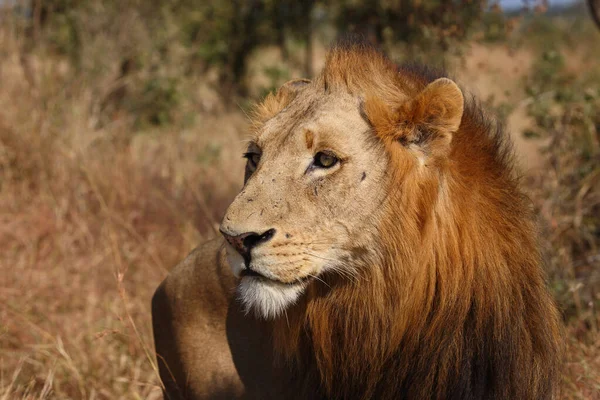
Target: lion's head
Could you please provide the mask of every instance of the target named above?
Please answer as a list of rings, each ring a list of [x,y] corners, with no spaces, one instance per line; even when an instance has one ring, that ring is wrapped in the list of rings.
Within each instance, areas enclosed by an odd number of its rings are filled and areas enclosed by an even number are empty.
[[[323,72],[312,81],[291,81],[257,107],[253,137],[248,146],[245,187],[228,209],[221,226],[231,268],[239,278],[238,296],[245,308],[273,324],[273,343],[277,352],[306,374],[306,386],[333,398],[511,398],[534,399],[550,397],[559,363],[560,328],[557,310],[545,287],[530,204],[521,191],[512,168],[511,153],[505,133],[485,117],[477,103],[464,98],[461,88],[442,74],[413,66],[396,66],[377,51],[358,43],[331,49]]]
[[[323,274],[338,274],[349,279],[360,279],[361,267],[368,255],[382,253],[377,244],[381,235],[382,222],[397,190],[410,190],[413,203],[420,203],[434,191],[440,190],[436,177],[447,159],[451,140],[460,123],[463,111],[463,96],[456,84],[445,77],[428,84],[411,81],[398,73],[394,65],[375,52],[369,58],[360,53],[371,51],[360,47],[355,64],[348,68],[349,54],[342,48],[330,54],[324,73],[313,81],[302,80],[289,82],[260,106],[257,112],[254,135],[248,144],[245,186],[228,209],[220,229],[229,241],[227,250],[230,264],[235,274],[242,277],[239,288],[240,298],[248,308],[267,318],[276,317],[301,295],[311,280],[322,280]],[[409,184],[417,180],[420,185]]]

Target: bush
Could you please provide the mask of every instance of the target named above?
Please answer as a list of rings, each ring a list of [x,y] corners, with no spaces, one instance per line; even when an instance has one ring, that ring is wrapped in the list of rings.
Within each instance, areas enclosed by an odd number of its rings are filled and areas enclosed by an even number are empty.
[[[546,171],[536,179],[533,185],[536,203],[545,230],[543,243],[548,260],[551,285],[567,319],[578,318],[589,329],[597,330],[600,320],[596,310],[600,305],[600,112],[600,71],[590,71],[577,77],[565,72],[563,56],[558,50],[544,53],[535,65],[526,83],[527,92],[535,98],[528,108],[529,115],[533,118],[534,125],[529,134],[548,140],[544,150],[547,157]]]

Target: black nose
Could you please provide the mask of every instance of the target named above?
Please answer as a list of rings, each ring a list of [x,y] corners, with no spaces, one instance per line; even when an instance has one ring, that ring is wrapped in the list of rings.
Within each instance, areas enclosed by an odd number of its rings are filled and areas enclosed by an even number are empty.
[[[221,232],[225,238],[242,256],[247,264],[249,263],[251,250],[258,245],[265,242],[269,241],[273,237],[275,233],[275,229],[270,229],[259,235],[257,232],[251,232],[238,235],[232,236],[222,231]]]

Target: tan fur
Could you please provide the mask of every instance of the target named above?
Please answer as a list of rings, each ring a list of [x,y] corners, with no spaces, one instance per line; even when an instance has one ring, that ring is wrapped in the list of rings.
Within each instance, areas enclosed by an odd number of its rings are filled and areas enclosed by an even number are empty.
[[[227,212],[221,228],[230,234],[277,229],[272,239],[253,250],[251,267],[284,286],[257,278],[241,278],[252,291],[237,291],[241,302],[232,300],[213,325],[222,330],[226,319],[229,348],[247,396],[254,398],[417,399],[548,399],[555,395],[562,346],[558,312],[545,286],[530,205],[519,190],[505,139],[451,80],[422,68],[397,67],[382,55],[365,46],[353,44],[331,50],[323,73],[311,83],[287,85],[257,108],[253,143],[262,150],[261,162]],[[168,324],[174,339],[157,340],[157,353],[167,352],[180,371],[175,382],[201,382],[211,372],[210,360],[188,361],[204,347],[191,337],[184,338],[176,332],[206,329],[153,313],[155,330]],[[170,308],[195,307],[176,311],[185,315],[206,313],[199,301],[174,302],[173,298],[198,297],[188,283],[180,293],[173,281],[187,282],[186,275],[200,272],[177,268],[162,286],[172,288],[154,297],[155,309],[165,302]],[[305,168],[313,152],[334,150],[342,161],[330,170]],[[279,299],[285,307],[276,304],[254,309],[269,297],[262,298],[265,286],[298,290]],[[233,291],[233,278],[220,278]]]

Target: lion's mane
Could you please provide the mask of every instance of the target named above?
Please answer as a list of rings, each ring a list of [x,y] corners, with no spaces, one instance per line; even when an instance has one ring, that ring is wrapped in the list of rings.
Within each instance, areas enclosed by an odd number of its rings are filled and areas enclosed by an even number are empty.
[[[317,389],[326,398],[429,399],[545,399],[554,396],[561,357],[561,326],[558,312],[545,285],[530,202],[522,193],[515,175],[507,135],[485,116],[475,101],[466,100],[460,128],[453,134],[448,152],[438,156],[434,147],[429,148],[427,172],[416,173],[409,169],[390,132],[399,127],[407,127],[431,105],[414,101],[407,110],[405,98],[398,98],[397,92],[413,98],[430,83],[445,74],[415,66],[397,66],[373,49],[361,44],[341,44],[330,52],[323,73],[316,79],[326,93],[341,89],[361,96],[364,102],[363,109],[375,132],[386,144],[391,158],[390,182],[385,210],[386,215],[377,229],[378,242],[368,249],[357,249],[353,262],[366,266],[355,281],[331,275],[309,287],[306,300],[288,310],[288,316],[273,322],[274,341],[283,365],[298,373],[308,393]],[[294,99],[288,92],[267,99],[257,113],[257,125]]]

